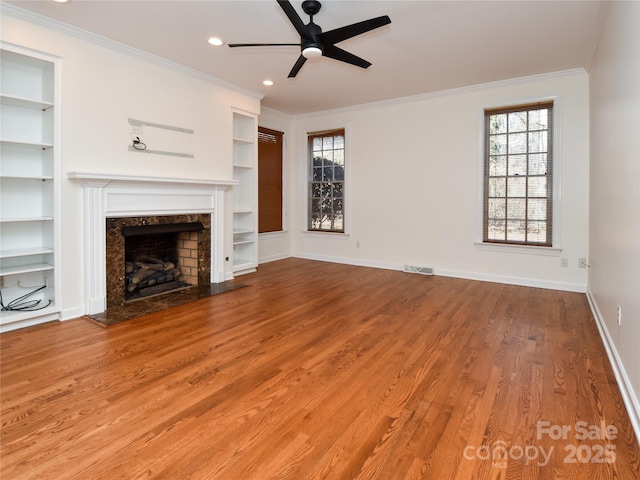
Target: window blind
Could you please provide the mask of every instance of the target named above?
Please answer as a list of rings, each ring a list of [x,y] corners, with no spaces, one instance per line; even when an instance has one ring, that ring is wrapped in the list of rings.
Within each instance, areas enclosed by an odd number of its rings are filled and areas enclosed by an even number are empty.
[[[258,229],[260,233],[279,231],[283,229],[283,218],[282,179],[283,167],[282,163],[283,133],[275,130],[259,127],[258,132],[258,212]]]

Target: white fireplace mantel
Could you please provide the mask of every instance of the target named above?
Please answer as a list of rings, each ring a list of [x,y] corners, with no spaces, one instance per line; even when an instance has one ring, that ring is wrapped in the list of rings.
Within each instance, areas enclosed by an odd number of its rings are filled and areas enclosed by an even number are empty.
[[[84,211],[85,239],[84,252],[85,274],[85,314],[97,314],[106,310],[106,243],[105,239],[106,219],[116,217],[173,215],[186,214],[211,214],[211,283],[219,283],[225,281],[225,248],[226,240],[225,224],[225,191],[239,182],[231,180],[206,180],[120,175],[80,172],[68,172],[67,177],[82,184],[84,191]]]

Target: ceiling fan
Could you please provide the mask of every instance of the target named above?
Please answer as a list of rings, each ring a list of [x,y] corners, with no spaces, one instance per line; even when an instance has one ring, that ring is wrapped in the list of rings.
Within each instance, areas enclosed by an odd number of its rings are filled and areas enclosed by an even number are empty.
[[[313,22],[313,16],[317,14],[322,6],[318,0],[306,0],[302,2],[303,11],[310,16],[310,21],[306,26],[288,0],[277,0],[279,4],[301,37],[299,43],[267,43],[229,44],[229,47],[287,46],[300,46],[301,54],[289,74],[289,78],[295,77],[307,59],[323,56],[367,69],[371,63],[336,46],[335,44],[345,40],[391,23],[389,16],[382,16],[349,25],[322,33],[321,27]]]

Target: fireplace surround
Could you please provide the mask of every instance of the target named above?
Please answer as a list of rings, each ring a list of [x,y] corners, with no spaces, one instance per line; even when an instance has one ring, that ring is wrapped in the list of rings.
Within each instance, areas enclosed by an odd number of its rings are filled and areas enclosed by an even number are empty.
[[[142,256],[168,261],[180,270],[180,280],[175,288],[179,288],[188,285],[204,285],[210,283],[211,273],[211,239],[210,216],[202,214],[110,218],[106,218],[106,308],[122,305],[130,300],[146,296],[143,287],[142,292],[129,288],[132,284],[127,281],[126,266],[133,264]],[[162,284],[158,282],[146,287],[153,291]],[[174,280],[171,274],[168,283]]]
[[[210,235],[202,237],[210,244],[209,283],[221,283],[233,277],[227,265],[230,229],[225,206],[225,192],[238,182],[231,180],[210,180],[182,179],[74,172],[68,172],[68,179],[81,183],[83,188],[84,224],[84,272],[85,314],[97,314],[105,311],[107,306],[107,219],[145,217],[188,216],[186,218],[203,215],[210,224]]]

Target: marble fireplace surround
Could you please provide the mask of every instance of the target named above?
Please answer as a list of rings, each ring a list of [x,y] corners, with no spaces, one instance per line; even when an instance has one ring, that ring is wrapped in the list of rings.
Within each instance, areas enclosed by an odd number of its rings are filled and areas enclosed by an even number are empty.
[[[195,233],[194,244],[197,255],[194,259],[192,249],[188,250],[190,261],[197,262],[197,266],[186,266],[188,270],[177,288],[182,288],[184,283],[195,285],[207,285],[211,283],[211,258],[210,254],[211,240],[211,219],[209,214],[188,214],[184,215],[172,215],[133,217],[108,217],[106,223],[106,310],[123,305],[128,301],[126,276],[124,268],[126,261],[126,240],[122,230],[127,227],[156,226],[198,223],[204,228],[200,231],[187,231],[187,237],[190,241]],[[177,252],[181,244],[175,232],[170,240],[165,236],[162,240],[169,243],[173,242],[172,248]],[[176,257],[172,259],[181,270],[185,267],[181,266],[176,252]],[[149,234],[142,234],[139,238],[149,239]],[[160,233],[156,234],[155,238],[161,237]],[[168,289],[160,293],[167,293]]]
[[[211,214],[211,283],[220,283],[225,281],[225,242],[226,236],[225,191],[238,183],[232,180],[203,180],[120,175],[78,172],[68,172],[67,177],[82,184],[84,192],[84,266],[85,314],[97,314],[105,311],[107,294],[106,279],[106,218],[196,214]]]

